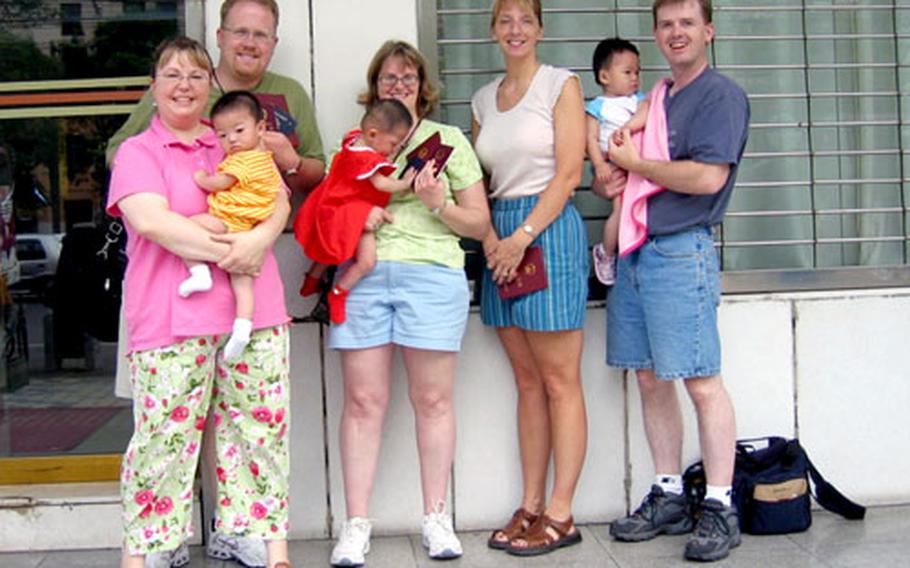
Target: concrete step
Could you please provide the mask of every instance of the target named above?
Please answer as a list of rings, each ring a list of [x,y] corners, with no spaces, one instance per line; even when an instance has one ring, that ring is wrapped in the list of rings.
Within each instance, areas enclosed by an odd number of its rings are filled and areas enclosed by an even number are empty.
[[[120,548],[122,535],[119,482],[99,482],[44,485],[18,485],[0,486],[0,552],[19,552],[111,548]],[[197,497],[194,504],[194,516],[197,520],[197,534],[189,541],[194,544],[201,543],[200,530],[201,508]]]

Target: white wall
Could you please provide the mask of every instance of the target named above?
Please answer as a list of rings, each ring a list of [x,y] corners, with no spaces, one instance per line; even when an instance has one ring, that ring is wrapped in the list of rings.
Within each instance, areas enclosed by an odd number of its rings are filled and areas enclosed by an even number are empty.
[[[322,0],[314,2],[314,68],[317,117],[327,151],[337,145],[344,133],[359,122],[363,109],[356,104],[357,95],[366,89],[366,74],[368,65],[378,47],[388,39],[401,39],[417,45],[416,0],[334,0],[330,2]]]

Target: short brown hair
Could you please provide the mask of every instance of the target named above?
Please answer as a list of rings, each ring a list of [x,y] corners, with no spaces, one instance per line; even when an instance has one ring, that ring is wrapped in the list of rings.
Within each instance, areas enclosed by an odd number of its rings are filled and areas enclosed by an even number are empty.
[[[490,28],[494,28],[496,20],[504,7],[509,2],[513,2],[518,5],[529,10],[537,18],[539,26],[543,27],[542,10],[542,5],[541,0],[495,0],[492,9]]]
[[[258,4],[270,10],[274,16],[276,31],[279,20],[279,8],[276,0],[225,0],[222,4],[220,11],[221,27],[223,27],[229,13],[232,8],[237,4],[243,2],[248,2]]]
[[[685,3],[690,0],[655,0],[652,6],[653,25],[656,29],[657,23],[657,14],[659,9],[665,6]],[[711,23],[713,10],[711,0],[692,0],[698,3],[705,24]]]
[[[169,61],[176,55],[181,54],[185,55],[191,63],[203,69],[213,76],[213,65],[211,59],[203,46],[197,41],[191,38],[184,36],[178,36],[176,38],[165,40],[156,48],[153,58],[153,64],[151,72],[152,79],[156,77],[157,71],[160,67]]]
[[[368,90],[359,95],[358,102],[363,105],[369,106],[379,99],[378,92],[378,80],[381,69],[386,60],[392,57],[401,57],[405,63],[415,68],[418,74],[420,85],[420,89],[418,93],[416,111],[419,119],[432,113],[439,99],[439,90],[428,76],[426,60],[416,48],[407,42],[400,40],[389,40],[380,47],[370,63],[367,73]]]

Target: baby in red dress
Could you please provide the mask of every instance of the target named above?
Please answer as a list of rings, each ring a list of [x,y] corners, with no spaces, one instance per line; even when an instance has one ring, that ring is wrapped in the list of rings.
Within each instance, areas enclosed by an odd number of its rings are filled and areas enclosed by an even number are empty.
[[[413,121],[408,109],[397,100],[380,100],[369,107],[358,128],[346,134],[339,151],[332,161],[328,175],[305,201],[295,220],[295,237],[314,264],[307,273],[300,293],[305,296],[318,292],[320,280],[328,265],[336,265],[353,258],[346,271],[339,277],[328,296],[331,322],[338,324],[345,322],[345,302],[349,291],[364,276],[372,270],[376,262],[376,242],[372,232],[364,229],[370,212],[376,207],[386,207],[393,192],[409,190],[417,172],[411,167],[401,179],[390,177],[397,169],[392,161],[410,132]]]

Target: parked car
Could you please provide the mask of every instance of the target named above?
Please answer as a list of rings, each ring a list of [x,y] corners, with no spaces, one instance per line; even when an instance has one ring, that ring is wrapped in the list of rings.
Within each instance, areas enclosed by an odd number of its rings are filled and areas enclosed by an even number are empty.
[[[15,236],[16,248],[16,256],[19,262],[20,270],[20,281],[12,287],[13,291],[42,296],[55,276],[62,246],[63,234],[39,233],[24,233]]]

